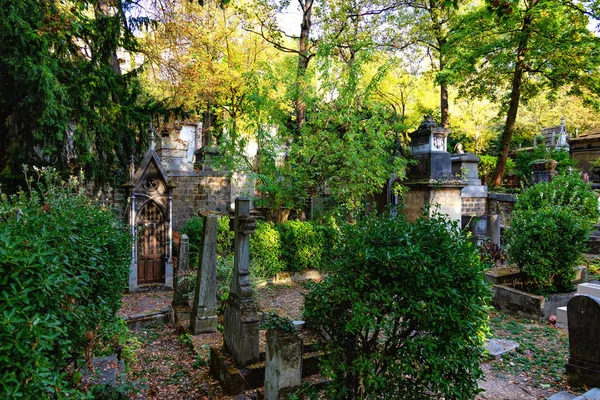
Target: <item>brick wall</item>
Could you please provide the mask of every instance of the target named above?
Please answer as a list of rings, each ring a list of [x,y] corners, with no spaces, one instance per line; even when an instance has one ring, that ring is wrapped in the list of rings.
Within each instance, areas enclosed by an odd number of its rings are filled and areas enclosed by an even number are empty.
[[[486,214],[487,204],[487,197],[462,197],[462,210],[461,214],[464,216],[481,216]]]
[[[204,171],[202,172],[174,173],[170,174],[170,180],[178,186],[173,189],[173,201],[172,205],[173,225],[173,230],[178,231],[185,222],[200,211],[214,211],[224,213],[230,212],[231,192],[231,181],[226,177],[212,171]]]

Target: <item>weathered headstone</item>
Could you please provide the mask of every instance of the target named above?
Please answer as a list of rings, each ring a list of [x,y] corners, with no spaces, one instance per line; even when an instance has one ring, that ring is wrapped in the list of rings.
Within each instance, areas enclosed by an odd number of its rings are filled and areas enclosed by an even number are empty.
[[[176,278],[174,281],[174,290],[173,301],[172,303],[174,307],[189,307],[189,302],[187,296],[189,289],[188,271],[189,267],[189,239],[187,235],[183,234],[180,240],[180,244],[178,262],[178,268]]]
[[[256,305],[253,299],[249,273],[249,236],[255,232],[256,224],[254,218],[250,216],[250,200],[238,198],[235,201],[235,216],[233,229],[235,233],[234,244],[234,271],[229,296],[224,315],[224,344],[226,349],[240,366],[246,366],[259,360],[259,319]]]
[[[217,326],[216,278],[217,246],[216,240],[217,232],[217,216],[213,214],[206,216],[204,223],[203,244],[201,251],[200,264],[197,274],[196,287],[190,322],[190,329],[193,334],[197,334],[207,332],[217,332]]]
[[[568,319],[569,341],[570,358],[566,368],[568,380],[571,385],[579,385],[596,386],[600,385],[600,299],[587,295],[577,295],[569,301],[567,307]]]
[[[301,338],[294,333],[279,331],[281,330],[274,329],[267,331],[267,343],[265,365],[265,372],[264,395],[265,400],[278,400],[284,392],[291,390],[296,387],[300,386],[302,382],[303,346],[303,342]]]

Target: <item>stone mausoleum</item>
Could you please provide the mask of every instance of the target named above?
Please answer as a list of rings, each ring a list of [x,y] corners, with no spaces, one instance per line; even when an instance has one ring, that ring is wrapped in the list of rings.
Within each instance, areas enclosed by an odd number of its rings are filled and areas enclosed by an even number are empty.
[[[199,212],[206,211],[225,213],[233,212],[234,198],[254,194],[253,182],[245,175],[215,169],[213,163],[214,158],[218,153],[218,148],[209,144],[209,140],[203,136],[201,126],[197,124],[185,123],[175,123],[157,133],[152,130],[152,144],[137,168],[132,163],[129,181],[125,185],[127,192],[128,204],[126,212],[135,242],[132,248],[132,262],[130,271],[129,290],[134,292],[140,285],[153,284],[163,284],[167,287],[173,287],[173,264],[172,259],[173,231],[179,231],[185,222]]]

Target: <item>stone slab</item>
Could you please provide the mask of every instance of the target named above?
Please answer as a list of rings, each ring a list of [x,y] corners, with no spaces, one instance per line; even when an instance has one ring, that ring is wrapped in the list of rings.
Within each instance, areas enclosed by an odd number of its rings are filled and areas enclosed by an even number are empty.
[[[566,391],[562,391],[560,392],[555,394],[548,398],[546,399],[549,400],[571,400],[576,398],[577,396]]]
[[[600,298],[600,285],[592,283],[582,283],[577,286],[577,294],[583,294],[593,296],[599,298]]]
[[[264,385],[265,375],[265,353],[261,351],[258,363],[257,362],[242,368],[236,365],[235,360],[227,353],[222,345],[218,345],[210,347],[210,372],[213,377],[218,380],[226,393],[230,395],[240,394],[247,390],[256,389]],[[318,365],[321,352],[313,351],[312,345],[306,346],[305,345],[302,364],[302,377],[304,378],[319,373]]]
[[[568,326],[567,312],[567,308],[568,307],[564,306],[562,307],[558,307],[557,310],[557,315],[556,313],[557,319],[556,326],[562,328],[567,328]]]
[[[500,359],[502,355],[509,352],[514,350],[520,346],[517,342],[509,340],[492,338],[487,341],[484,345],[484,349],[488,352],[491,357],[495,359]]]
[[[586,400],[600,400],[600,389],[596,388],[594,388],[587,391],[587,392],[582,395]]]
[[[118,360],[116,355],[109,356],[91,359],[92,370],[88,370],[87,368],[82,371],[83,379],[87,384],[96,385],[108,385],[115,386],[124,382],[125,380],[125,366],[123,360]]]

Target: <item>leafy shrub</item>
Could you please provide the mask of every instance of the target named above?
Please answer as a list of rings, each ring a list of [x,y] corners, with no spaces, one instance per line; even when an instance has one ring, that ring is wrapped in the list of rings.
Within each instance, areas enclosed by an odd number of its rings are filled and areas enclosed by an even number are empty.
[[[204,217],[196,215],[185,222],[181,229],[181,234],[186,234],[189,239],[189,254],[190,266],[198,266],[200,254],[201,249],[203,241]]]
[[[290,220],[274,226],[280,232],[282,244],[281,247],[282,257],[286,265],[287,270],[293,272],[298,272],[308,268],[320,269],[323,252],[325,245],[325,228],[310,222],[304,222],[297,220]]]
[[[591,228],[598,219],[597,207],[598,201],[589,184],[582,182],[577,175],[557,176],[552,182],[538,184],[530,187],[518,197],[511,218],[511,227],[507,234],[509,260],[516,263],[529,278],[532,292],[543,293],[570,290],[575,273],[574,268],[577,264]]]
[[[189,239],[190,253],[190,259],[194,267],[198,265],[203,239],[204,216],[196,215],[185,222],[181,229],[181,233],[187,235]],[[222,257],[227,257],[232,254],[233,244],[234,232],[229,229],[229,216],[219,216],[217,220],[217,254]]]
[[[488,315],[487,306],[489,292],[482,278],[484,267],[474,246],[455,224],[439,216],[421,218],[411,225],[403,216],[384,215],[380,217],[369,216],[355,224],[344,226],[334,262],[326,266],[333,272],[321,284],[315,285],[306,297],[305,318],[310,325],[326,332],[331,339],[324,342],[325,354],[321,361],[322,373],[331,380],[329,398],[395,398],[402,399],[456,398],[471,399],[477,391],[477,379],[483,376],[479,364]]]
[[[498,157],[490,155],[479,155],[480,161],[478,165],[478,171],[483,184],[489,184],[494,173],[497,165]],[[509,157],[506,162],[506,166],[505,173],[512,173],[515,169],[515,162]]]
[[[90,201],[88,197],[71,193],[56,186],[56,177],[51,170],[42,170],[39,191],[32,188],[32,179],[26,180],[30,186],[29,197],[22,193],[9,199],[5,197],[0,201],[0,263],[2,270],[0,281],[0,362],[5,367],[0,369],[0,389],[6,397],[47,398],[59,393],[63,396],[76,393],[68,373],[75,360],[80,359],[84,353],[88,356],[96,341],[104,340],[98,336],[104,331],[111,331],[108,326],[118,324],[116,313],[121,304],[121,293],[127,286],[131,249],[131,239],[125,228],[115,219],[113,214]]]
[[[516,263],[527,276],[529,283],[529,290],[539,294],[567,291],[572,289],[572,280],[576,274],[574,268],[577,264],[585,247],[586,240],[590,229],[590,223],[571,209],[561,206],[548,206],[538,210],[522,210],[518,212],[513,212],[510,229],[507,233],[508,247],[508,253],[511,261]]]
[[[531,181],[532,171],[532,162],[543,159],[549,159],[557,161],[556,169],[559,174],[563,174],[567,172],[569,167],[575,167],[576,161],[571,159],[569,152],[561,149],[555,149],[547,150],[544,145],[536,147],[533,151],[518,151],[515,160],[515,172],[522,182],[527,184]]]
[[[230,228],[230,220],[229,216],[220,216],[217,221],[217,251],[220,256],[226,258],[233,254],[233,242],[235,234]]]
[[[265,278],[274,276],[285,268],[285,265],[281,259],[281,244],[279,231],[274,228],[273,224],[269,222],[257,221],[256,233],[250,236],[250,270],[253,276]]]
[[[548,206],[555,206],[566,207],[595,224],[598,219],[598,201],[589,184],[582,181],[576,173],[572,175],[560,175],[556,177],[550,182],[537,184],[530,187],[517,197],[517,201],[514,207],[514,211],[521,211],[523,210],[536,211]]]

